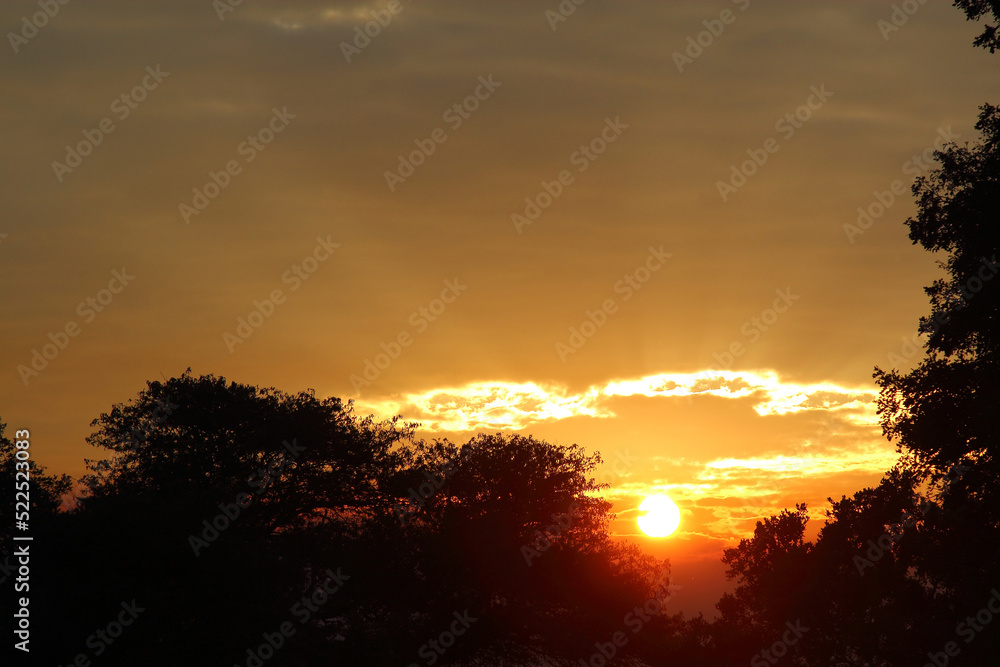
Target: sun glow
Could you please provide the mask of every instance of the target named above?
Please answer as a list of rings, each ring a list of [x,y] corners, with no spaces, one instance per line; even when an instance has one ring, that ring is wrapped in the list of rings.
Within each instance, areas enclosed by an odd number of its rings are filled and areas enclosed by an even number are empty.
[[[651,537],[665,537],[675,532],[680,523],[680,512],[678,507],[669,497],[662,495],[654,495],[646,498],[639,506],[639,510],[647,513],[637,518],[637,523],[642,532]]]

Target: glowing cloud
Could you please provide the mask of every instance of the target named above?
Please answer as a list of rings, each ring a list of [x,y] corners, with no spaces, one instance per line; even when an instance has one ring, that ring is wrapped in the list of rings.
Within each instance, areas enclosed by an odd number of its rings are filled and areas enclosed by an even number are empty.
[[[401,414],[408,419],[414,418],[422,422],[421,429],[433,431],[470,431],[482,428],[518,430],[537,422],[583,416],[599,418],[615,416],[610,411],[602,410],[597,404],[597,394],[593,391],[575,395],[568,394],[565,388],[528,383],[481,382],[467,384],[461,387],[436,389],[418,394],[408,394],[400,401],[389,400],[365,405],[380,415]]]
[[[359,409],[384,417],[396,415],[419,423],[422,431],[459,433],[480,430],[519,430],[536,424],[576,418],[608,419],[616,417],[613,407],[632,397],[661,400],[698,398],[741,401],[759,416],[777,418],[814,413],[800,437],[787,445],[795,451],[772,450],[743,455],[703,458],[655,456],[644,458],[641,468],[627,452],[619,461],[613,447],[595,474],[597,481],[611,485],[599,491],[621,514],[615,529],[621,536],[635,533],[633,509],[641,498],[664,493],[676,499],[687,517],[679,539],[706,539],[729,543],[752,533],[755,522],[801,500],[809,500],[812,517],[822,523],[822,499],[803,496],[799,482],[841,476],[873,478],[893,466],[899,456],[878,434],[874,388],[843,386],[828,382],[798,383],[783,380],[777,372],[708,370],[694,373],[664,373],[629,379],[616,379],[575,394],[562,385],[527,382],[481,381],[372,401],[357,401]]]
[[[756,474],[767,473],[801,476],[828,476],[834,474],[857,471],[883,471],[889,469],[900,458],[897,454],[882,447],[874,450],[859,450],[852,452],[840,452],[828,455],[776,456],[765,458],[734,459],[730,458],[713,461],[707,464],[707,472],[700,478],[709,480],[731,477],[735,474],[752,473]]]
[[[463,386],[433,389],[420,393],[406,394],[397,400],[358,401],[359,407],[383,416],[402,414],[404,418],[419,421],[422,429],[430,431],[471,431],[482,428],[520,430],[534,423],[578,417],[607,418],[616,416],[607,404],[611,398],[636,396],[670,398],[697,396],[713,396],[726,399],[754,399],[753,409],[761,416],[793,414],[806,411],[843,412],[843,418],[858,425],[877,424],[873,407],[877,391],[870,388],[844,387],[830,383],[801,384],[785,382],[774,372],[744,372],[712,370],[693,373],[664,373],[635,379],[610,381],[605,386],[592,386],[582,393],[572,394],[563,386],[495,381],[469,383]]]

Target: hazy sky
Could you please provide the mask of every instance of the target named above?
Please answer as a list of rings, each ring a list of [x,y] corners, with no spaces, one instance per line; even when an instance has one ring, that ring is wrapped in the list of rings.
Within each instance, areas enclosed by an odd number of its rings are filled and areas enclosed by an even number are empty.
[[[674,537],[641,544],[670,559],[689,596],[679,604],[693,610],[720,587],[718,557],[759,518],[805,500],[820,518],[826,499],[875,483],[896,457],[874,419],[872,368],[916,361],[905,345],[928,306],[921,288],[937,275],[934,257],[910,245],[903,222],[914,210],[909,188],[936,142],[973,140],[978,105],[997,97],[996,61],[970,43],[979,30],[945,2],[929,2],[892,28],[892,2],[584,2],[564,17],[557,2],[333,2],[193,1],[68,3],[49,19],[33,1],[0,6],[4,29],[0,245],[2,288],[0,415],[12,428],[31,428],[35,458],[56,471],[79,475],[97,452],[84,443],[92,419],[155,380],[191,369],[254,384],[356,399],[358,410],[422,420],[425,435],[465,440],[476,430],[514,429],[603,453],[621,534],[634,533],[635,506],[654,487],[672,495],[682,507],[683,525]],[[858,227],[859,206],[874,217]]]

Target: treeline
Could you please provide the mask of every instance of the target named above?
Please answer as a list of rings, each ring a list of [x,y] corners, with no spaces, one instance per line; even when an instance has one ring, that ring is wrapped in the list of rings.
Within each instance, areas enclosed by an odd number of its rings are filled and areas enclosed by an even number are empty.
[[[610,509],[591,474],[600,456],[519,435],[480,435],[461,445],[413,438],[414,425],[356,416],[350,403],[190,374],[151,383],[133,400],[97,417],[89,442],[101,452],[81,482],[84,493],[70,509],[63,506],[74,482],[30,464],[30,590],[14,592],[19,573],[13,504],[0,505],[0,568],[7,623],[16,628],[17,597],[30,598],[30,665],[380,665],[808,665],[812,666],[995,665],[1000,659],[1000,267],[1000,108],[984,105],[977,125],[981,138],[974,145],[949,145],[935,155],[940,166],[914,183],[919,213],[908,221],[911,241],[945,256],[945,276],[926,288],[932,311],[919,324],[927,339],[923,360],[911,371],[875,369],[881,426],[902,457],[877,486],[833,501],[817,540],[805,542],[806,511],[801,505],[759,523],[753,536],[723,554],[734,589],[719,601],[716,622],[668,614],[669,566],[609,536]],[[17,446],[0,422],[0,486],[9,490],[24,479]],[[1000,20],[1000,3],[990,0],[957,0],[970,19]],[[994,52],[1000,45],[997,28],[988,24],[975,43]],[[26,664],[8,630],[9,664]]]
[[[290,394],[187,373],[164,382],[152,382],[130,403],[117,405],[96,420],[89,442],[111,456],[89,462],[83,495],[69,512],[58,507],[71,482],[32,468],[31,659],[39,664],[353,665],[442,664],[475,659],[482,664],[529,664],[539,655],[556,659],[595,649],[585,638],[611,637],[634,608],[646,608],[644,636],[680,638],[680,623],[659,612],[670,594],[667,565],[609,538],[609,503],[590,493],[600,489],[588,474],[600,457],[519,435],[482,435],[459,447],[447,441],[414,441],[410,425],[358,417],[338,398],[319,400],[310,392]],[[13,485],[15,447],[4,437],[0,465],[3,486]],[[12,513],[3,511],[4,549],[11,545]]]

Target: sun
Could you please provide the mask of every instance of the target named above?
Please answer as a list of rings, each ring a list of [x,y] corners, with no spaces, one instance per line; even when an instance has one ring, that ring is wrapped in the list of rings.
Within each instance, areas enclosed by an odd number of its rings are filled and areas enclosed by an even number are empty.
[[[639,510],[647,512],[637,518],[637,523],[642,532],[651,537],[665,537],[673,533],[678,527],[680,523],[680,512],[678,506],[668,497],[664,495],[654,495],[646,498],[639,506]]]

